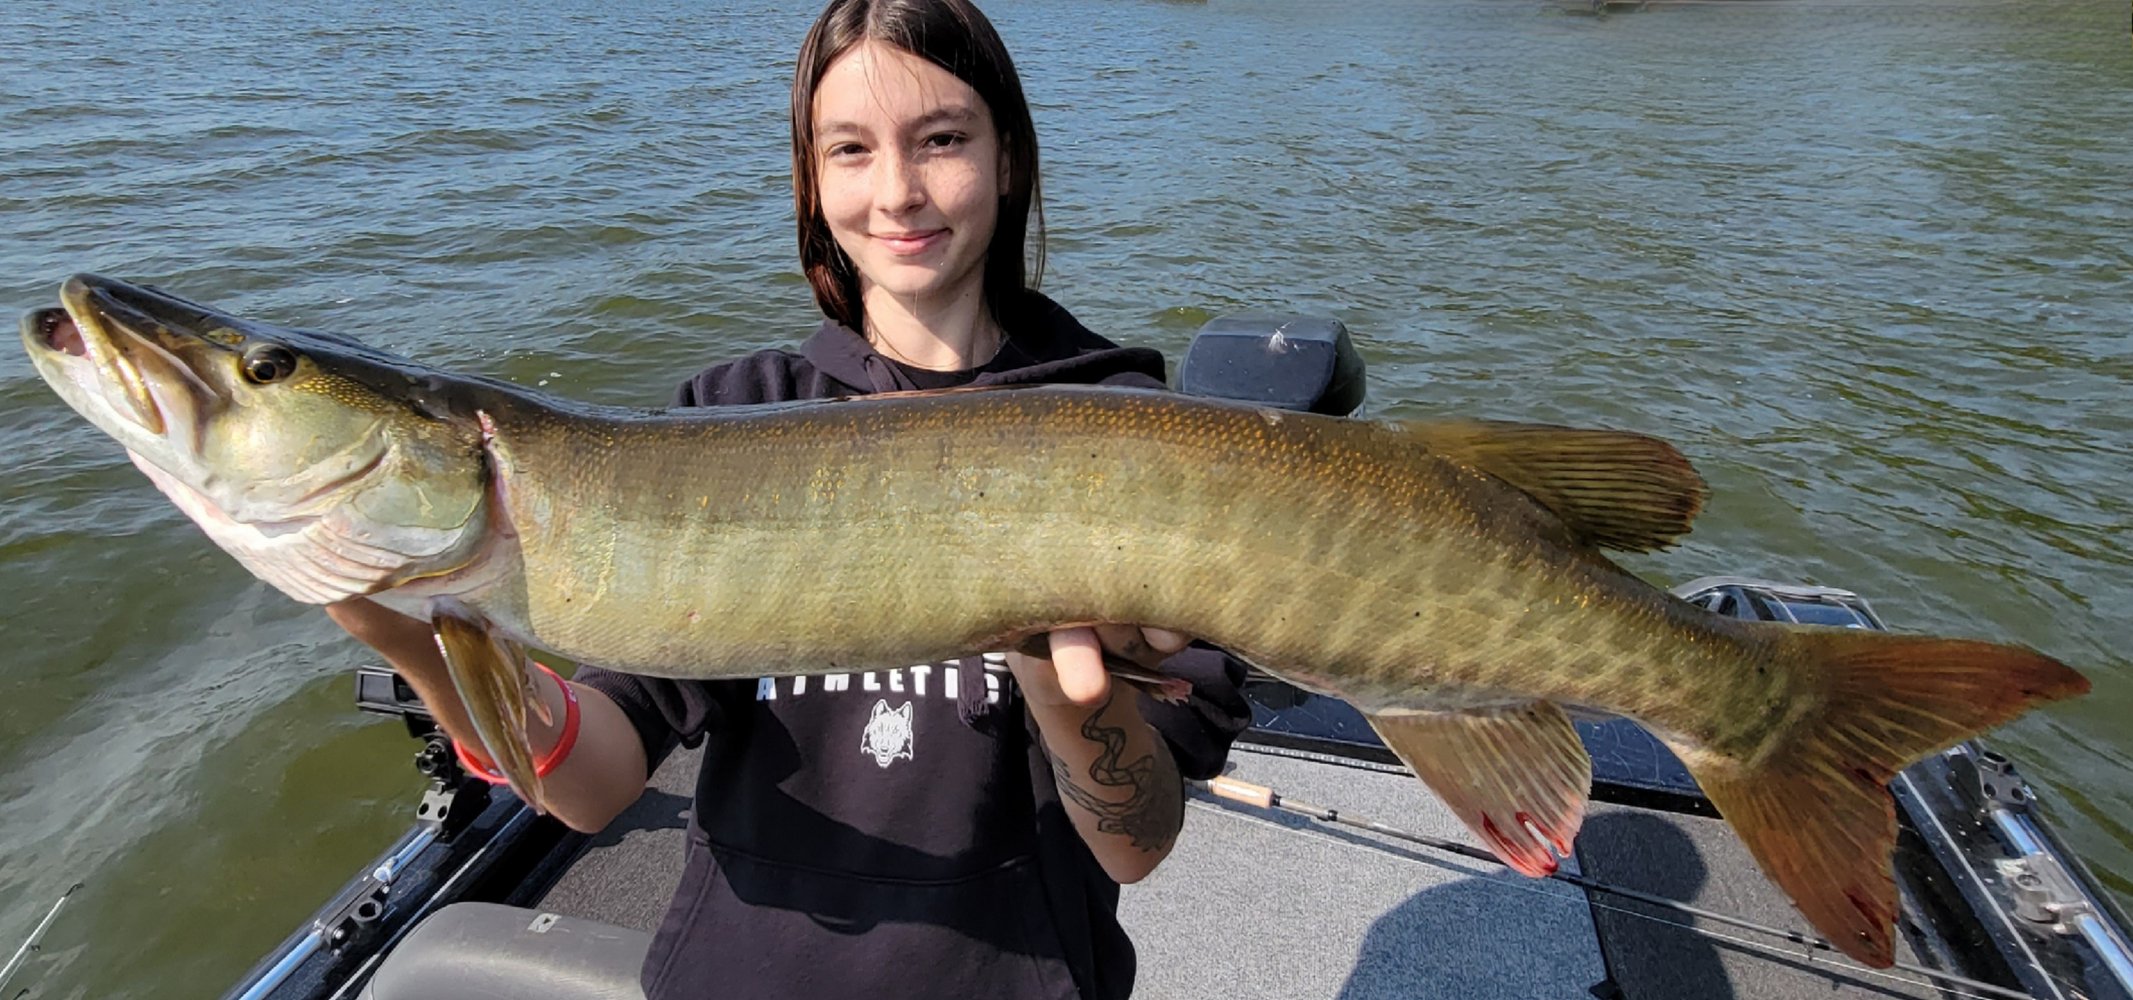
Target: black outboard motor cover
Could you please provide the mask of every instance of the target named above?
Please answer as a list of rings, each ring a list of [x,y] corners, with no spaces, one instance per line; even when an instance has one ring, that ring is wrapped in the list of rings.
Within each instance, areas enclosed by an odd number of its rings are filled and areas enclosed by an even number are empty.
[[[1364,364],[1342,323],[1331,318],[1273,314],[1242,314],[1211,319],[1196,335],[1179,367],[1179,390],[1190,394],[1259,403],[1286,409],[1347,416],[1361,404],[1365,391]]]
[[[1349,415],[1361,404],[1365,393],[1364,364],[1343,324],[1332,318],[1255,313],[1218,317],[1204,324],[1189,346],[1178,370],[1178,389],[1189,394],[1339,416]],[[1256,671],[1246,681],[1246,692],[1256,703],[1274,709],[1293,709],[1311,699],[1308,693]]]

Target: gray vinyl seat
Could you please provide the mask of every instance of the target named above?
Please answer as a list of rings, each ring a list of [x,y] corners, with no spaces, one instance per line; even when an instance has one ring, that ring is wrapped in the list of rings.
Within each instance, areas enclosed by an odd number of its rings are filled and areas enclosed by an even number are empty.
[[[442,908],[422,921],[387,957],[359,996],[359,1000],[491,1000],[507,996],[519,1000],[644,1000],[638,973],[651,942],[650,934],[574,917],[489,903],[460,903]]]

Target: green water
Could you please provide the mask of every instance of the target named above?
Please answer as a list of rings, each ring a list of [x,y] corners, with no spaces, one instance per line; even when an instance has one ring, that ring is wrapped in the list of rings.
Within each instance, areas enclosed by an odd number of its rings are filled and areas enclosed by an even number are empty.
[[[1328,4],[1063,0],[989,5],[1023,70],[1044,143],[1051,292],[1100,332],[1176,353],[1205,318],[1248,308],[1336,314],[1360,338],[1379,414],[1454,413],[1639,428],[1682,444],[1715,490],[1690,544],[1635,566],[1663,583],[1721,570],[1852,587],[1901,627],[2026,641],[2082,667],[2096,682],[2091,698],[2024,719],[1995,736],[2047,790],[2054,818],[2122,900],[2133,901],[2133,551],[2129,551],[2133,376],[2133,51],[2119,0],[1843,4],[1794,0],[1667,8],[1596,20],[1525,1]],[[793,261],[784,112],[792,54],[811,12],[729,3],[254,5],[13,0],[0,14],[0,305],[41,307],[77,269],[145,280],[264,319],[351,332],[385,348],[594,400],[653,403],[701,363],[804,335],[815,317]],[[345,673],[365,652],[213,550],[101,437],[66,411],[11,350],[0,359],[0,954],[11,950],[71,881],[88,882],[16,984],[40,998],[215,995],[406,824],[418,785],[399,726],[355,715]]]

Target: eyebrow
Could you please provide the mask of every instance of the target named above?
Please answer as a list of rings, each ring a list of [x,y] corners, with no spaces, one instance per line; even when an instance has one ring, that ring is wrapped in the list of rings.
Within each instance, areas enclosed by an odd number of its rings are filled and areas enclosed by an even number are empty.
[[[952,105],[936,109],[916,119],[912,124],[918,129],[939,124],[966,124],[977,120],[979,116],[975,109],[966,105]],[[821,124],[816,130],[817,136],[846,133],[862,133],[866,130],[857,123],[846,121],[829,121]]]

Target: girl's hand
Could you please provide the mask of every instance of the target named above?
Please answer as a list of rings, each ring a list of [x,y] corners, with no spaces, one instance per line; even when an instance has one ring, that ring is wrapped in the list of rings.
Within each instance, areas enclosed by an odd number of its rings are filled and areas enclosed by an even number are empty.
[[[1096,709],[1110,698],[1112,679],[1102,663],[1104,649],[1153,670],[1168,656],[1186,647],[1190,637],[1164,629],[1127,625],[1099,625],[1059,629],[1049,633],[1050,659],[1010,652],[1007,660],[1025,699],[1036,710],[1064,708]]]
[[[1144,719],[1132,690],[1119,699],[1103,662],[1105,649],[1154,672],[1163,658],[1188,644],[1186,636],[1160,629],[1111,625],[1057,629],[1048,635],[1050,658],[1009,652],[1008,663],[1052,765],[1055,784],[1071,822],[1110,877],[1123,884],[1143,879],[1169,852],[1182,825],[1184,804],[1181,777],[1166,743]]]

